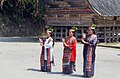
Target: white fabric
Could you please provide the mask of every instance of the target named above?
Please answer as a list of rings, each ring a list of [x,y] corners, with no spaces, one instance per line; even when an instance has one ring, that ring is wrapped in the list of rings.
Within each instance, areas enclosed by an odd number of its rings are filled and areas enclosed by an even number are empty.
[[[50,48],[50,61],[52,61],[52,57],[53,49],[53,40],[50,36],[48,39],[47,38],[44,45],[45,49],[43,50],[45,50],[44,53],[44,60],[47,60],[47,50],[46,49],[49,48]]]

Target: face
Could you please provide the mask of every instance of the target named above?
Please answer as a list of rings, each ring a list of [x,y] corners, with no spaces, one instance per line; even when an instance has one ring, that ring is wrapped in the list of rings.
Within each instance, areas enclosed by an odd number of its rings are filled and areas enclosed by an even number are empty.
[[[88,30],[88,34],[91,35],[93,34],[93,30],[92,32],[91,27],[89,27]]]
[[[71,31],[69,31],[69,36],[72,37],[73,36],[73,32]]]
[[[47,33],[47,37],[50,37],[50,33],[48,31]]]

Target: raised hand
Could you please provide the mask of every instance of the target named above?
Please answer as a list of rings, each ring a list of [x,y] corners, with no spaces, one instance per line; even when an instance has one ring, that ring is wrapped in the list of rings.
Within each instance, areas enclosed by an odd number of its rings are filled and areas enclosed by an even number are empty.
[[[40,37],[39,39],[40,43],[42,43],[42,39]]]
[[[65,40],[66,39],[62,38],[62,42],[65,42]]]
[[[43,46],[43,42],[41,38],[39,38],[39,39],[41,46]]]
[[[62,43],[63,41],[64,46],[68,47],[70,46],[65,43],[65,39],[63,38],[62,38]]]
[[[85,39],[86,38],[86,34],[84,32],[82,35],[82,39]]]

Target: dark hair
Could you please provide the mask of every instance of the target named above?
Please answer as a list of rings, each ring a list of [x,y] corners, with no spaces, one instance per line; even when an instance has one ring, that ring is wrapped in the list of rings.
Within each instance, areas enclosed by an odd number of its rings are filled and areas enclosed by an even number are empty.
[[[49,32],[50,35],[52,35],[52,32]]]
[[[72,31],[73,34],[75,34],[75,31]]]
[[[93,34],[96,34],[95,29],[91,29],[93,32]]]

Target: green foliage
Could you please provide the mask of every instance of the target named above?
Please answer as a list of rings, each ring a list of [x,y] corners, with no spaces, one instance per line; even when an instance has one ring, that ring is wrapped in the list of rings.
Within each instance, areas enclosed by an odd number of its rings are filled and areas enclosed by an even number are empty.
[[[77,26],[73,26],[72,29],[76,31],[77,29],[78,31],[78,27]]]
[[[38,9],[39,15],[40,17],[45,14],[45,7],[44,0],[39,0]]]
[[[50,27],[47,29],[52,32],[54,31],[54,29]]]
[[[92,27],[96,28],[98,26],[96,24],[92,24]]]
[[[44,0],[38,0],[38,3],[35,2],[35,0],[4,0],[2,7],[4,7],[2,9],[2,13],[4,16],[8,16],[10,18],[14,20],[14,19],[21,20],[23,18],[24,19],[25,18],[29,18],[33,20],[32,22],[36,24],[41,24],[43,23],[40,23],[45,12],[44,4]],[[35,14],[38,10],[37,16],[35,16]],[[41,25],[37,25],[39,26]]]
[[[21,18],[26,17],[30,17],[33,13],[35,9],[35,8],[34,4],[35,6],[34,0],[5,0],[3,6],[3,12],[5,15],[9,15],[21,17]]]
[[[45,11],[44,6],[44,0],[38,0],[38,2],[39,3],[35,3],[35,0],[5,0],[3,3],[2,7],[4,8],[2,9],[5,14],[16,15],[20,16],[21,17],[29,17],[33,15],[34,15],[35,11],[36,11],[36,7],[38,7],[38,16],[39,14],[38,18],[40,15],[40,18],[42,14],[43,15]],[[38,6],[35,5],[37,4]]]
[[[34,2],[34,0],[17,0],[23,4],[35,3]]]

